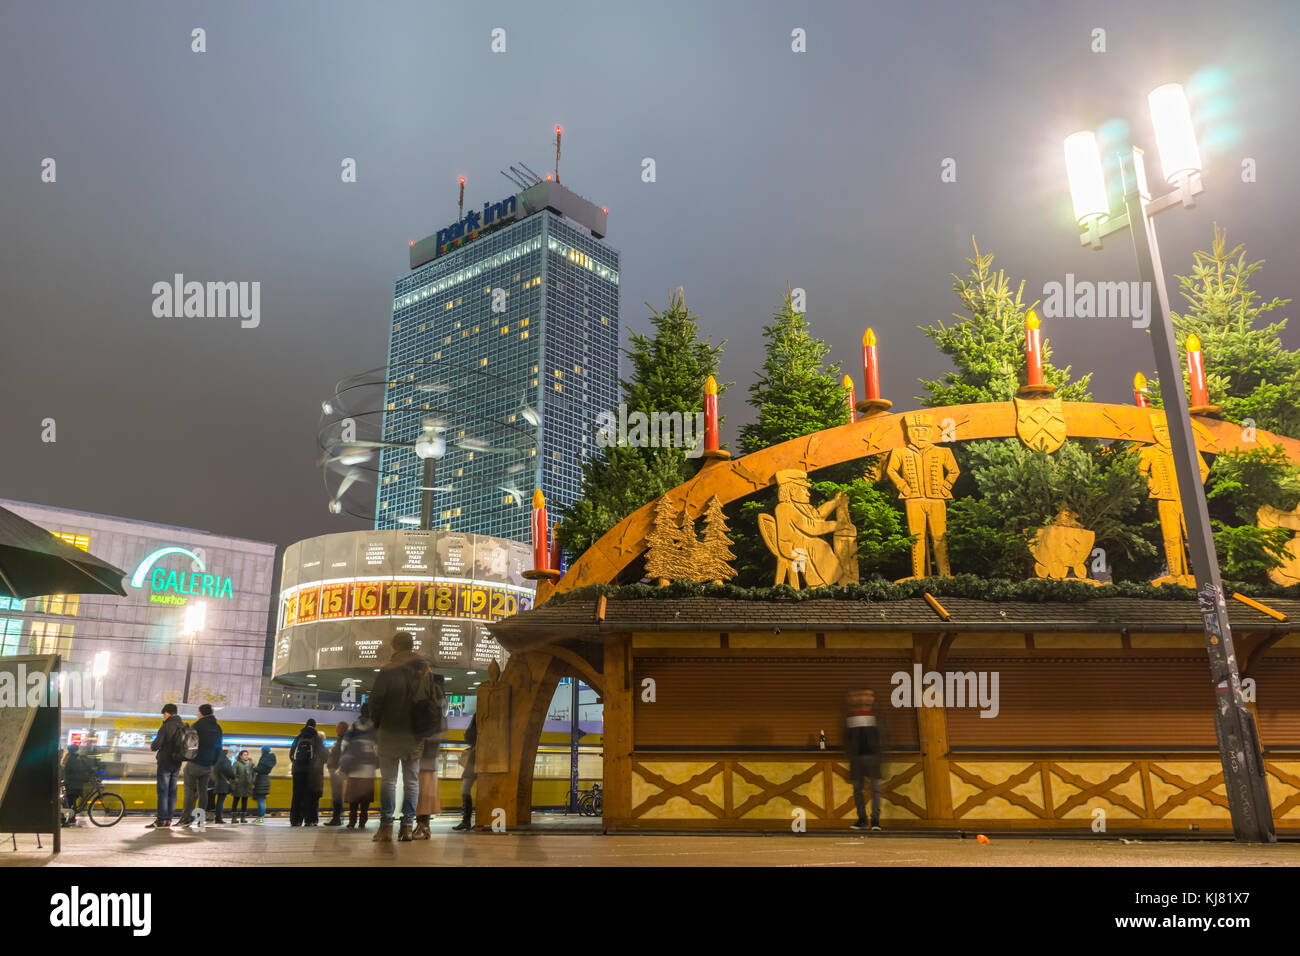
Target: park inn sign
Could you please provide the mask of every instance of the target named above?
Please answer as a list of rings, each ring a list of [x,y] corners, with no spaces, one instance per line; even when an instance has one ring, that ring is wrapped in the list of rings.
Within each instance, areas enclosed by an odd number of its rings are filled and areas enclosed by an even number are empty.
[[[130,582],[133,588],[145,589],[147,579],[150,603],[175,604],[185,604],[190,596],[204,596],[216,598],[233,598],[232,578],[206,573],[205,565],[201,557],[190,550],[178,547],[168,547],[154,551],[142,560],[133,573]],[[174,554],[187,556],[197,570],[176,570],[153,566],[162,558]]]

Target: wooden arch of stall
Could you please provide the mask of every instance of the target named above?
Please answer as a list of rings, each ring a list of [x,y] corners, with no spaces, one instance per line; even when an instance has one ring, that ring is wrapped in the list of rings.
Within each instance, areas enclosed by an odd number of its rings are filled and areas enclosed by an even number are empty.
[[[604,696],[612,664],[600,647],[577,644],[569,648],[552,640],[514,649],[506,668],[479,686],[478,803],[484,824],[503,813],[506,827],[530,821],[533,767],[545,715],[561,676],[576,676]],[[913,412],[875,414],[734,459],[711,461],[691,479],[666,494],[676,507],[697,518],[715,494],[724,505],[774,485],[777,471],[793,468],[808,472],[891,451],[906,444],[904,419]],[[1011,402],[946,406],[920,410],[932,418],[939,443],[1018,437],[1030,446],[1054,451],[1067,437],[1153,443],[1152,419],[1163,412],[1132,405],[1064,402],[1048,398],[1026,398]],[[539,581],[538,605],[556,594],[593,584],[613,583],[645,550],[656,503],[651,501],[623,520],[583,553],[555,585]],[[1192,415],[1198,450],[1210,454],[1280,446],[1288,457],[1300,465],[1300,441],[1203,415]],[[629,675],[617,674],[620,685]]]

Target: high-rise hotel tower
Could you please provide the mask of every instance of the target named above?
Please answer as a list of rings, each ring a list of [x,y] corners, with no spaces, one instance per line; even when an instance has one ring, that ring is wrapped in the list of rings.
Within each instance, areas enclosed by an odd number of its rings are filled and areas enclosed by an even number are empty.
[[[552,515],[578,497],[582,458],[594,449],[597,413],[617,407],[619,365],[619,252],[604,243],[607,212],[548,178],[504,199],[469,210],[461,220],[410,246],[410,272],[395,280],[384,414],[384,441],[408,444],[382,449],[375,528],[428,527],[521,540],[529,538],[531,491],[541,487]]]

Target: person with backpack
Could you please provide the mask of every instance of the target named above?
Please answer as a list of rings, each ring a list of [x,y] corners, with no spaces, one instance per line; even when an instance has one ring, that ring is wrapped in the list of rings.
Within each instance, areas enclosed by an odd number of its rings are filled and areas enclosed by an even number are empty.
[[[192,727],[184,727],[187,732],[186,748],[187,756],[183,774],[184,786],[184,810],[180,822],[181,827],[193,826],[193,811],[203,801],[206,808],[208,785],[222,749],[222,729],[214,717],[211,704],[205,703],[199,706],[199,717]]]
[[[254,780],[252,794],[256,802],[257,816],[253,825],[264,825],[266,810],[266,799],[270,789],[270,780],[272,772],[277,763],[277,759],[270,746],[262,746],[260,759],[254,768]]]
[[[344,808],[344,794],[346,775],[340,770],[339,765],[342,755],[344,739],[350,726],[341,720],[336,726],[336,737],[333,745],[329,749],[326,765],[330,778],[332,812],[330,820],[323,825],[334,827],[343,826],[342,816]]]
[[[316,729],[316,721],[310,717],[290,746],[289,757],[291,763],[292,791],[290,814],[290,825],[294,827],[301,825],[315,825],[315,807],[319,799],[316,780],[319,761],[323,765],[323,741]]]
[[[177,706],[169,701],[161,710],[164,720],[150,745],[156,754],[157,770],[156,783],[157,799],[155,820],[145,827],[149,829],[170,828],[175,810],[178,782],[182,762],[187,752],[187,728],[180,719]]]
[[[232,822],[239,824],[247,823],[247,809],[248,799],[252,794],[255,776],[253,767],[247,750],[241,750],[238,755],[233,765],[234,775],[231,786],[232,801],[231,806]]]
[[[884,734],[881,720],[875,712],[875,691],[866,689],[851,691],[847,696],[847,711],[843,741],[844,752],[849,761],[852,786],[858,820],[850,828],[856,830],[880,830],[882,759],[884,748]],[[872,792],[870,821],[866,814],[864,789],[869,780]]]
[[[408,632],[398,631],[390,641],[392,656],[379,673],[370,697],[372,719],[376,726],[376,739],[381,777],[381,820],[374,842],[393,842],[392,827],[396,806],[396,787],[399,770],[403,781],[403,807],[398,842],[411,842],[419,785],[420,762],[424,739],[436,724],[433,715],[437,708],[432,676],[427,669],[427,664],[414,654],[414,637]]]
[[[370,805],[374,802],[375,786],[375,775],[378,765],[374,724],[370,717],[370,701],[361,704],[358,718],[346,732],[343,742],[343,752],[340,758],[339,767],[346,777],[344,799],[348,806],[349,818],[346,829],[365,829]]]
[[[434,729],[424,738],[420,763],[419,792],[417,807],[416,827],[412,834],[412,840],[432,839],[429,826],[431,817],[441,812],[437,764],[437,756],[444,729],[447,706],[446,696],[443,691],[441,675],[434,674],[432,665],[422,660],[419,674],[421,681],[426,674],[431,675],[434,683],[435,722]]]

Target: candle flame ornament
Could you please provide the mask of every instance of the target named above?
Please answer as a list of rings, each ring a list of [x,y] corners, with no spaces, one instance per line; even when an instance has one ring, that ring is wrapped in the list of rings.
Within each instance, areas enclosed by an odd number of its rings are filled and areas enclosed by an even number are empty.
[[[704,421],[704,432],[702,456],[709,463],[730,458],[730,453],[719,448],[718,386],[714,377],[710,375],[706,380],[703,391]]]
[[[542,491],[538,488],[534,492],[532,498],[531,531],[532,536],[533,568],[523,572],[524,578],[532,580],[554,580],[561,576],[560,571],[549,568],[550,558],[550,550],[548,546],[548,525],[545,501]]]
[[[1042,367],[1042,349],[1040,321],[1035,311],[1031,309],[1026,312],[1025,323],[1025,336],[1027,371],[1027,384],[1018,390],[1020,396],[1048,396],[1054,391],[1054,387],[1044,382]]]
[[[1211,405],[1209,401],[1201,340],[1195,333],[1190,333],[1186,339],[1187,367],[1189,376],[1190,406],[1189,410],[1192,414],[1207,415],[1216,415],[1221,409],[1217,406]]]
[[[846,402],[848,406],[850,423],[856,422],[857,418],[856,413],[856,404],[854,384],[850,376],[845,375],[842,380],[842,386],[845,391]]]
[[[1149,408],[1149,403],[1147,391],[1148,385],[1146,377],[1143,373],[1139,372],[1134,375],[1133,385],[1134,401],[1136,406],[1142,408]]]
[[[876,336],[873,329],[867,328],[862,337],[862,350],[864,393],[864,400],[855,404],[856,412],[866,417],[881,413],[891,408],[893,402],[880,398],[879,369]],[[846,375],[845,382],[850,381]]]

